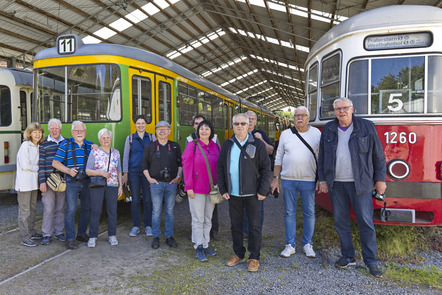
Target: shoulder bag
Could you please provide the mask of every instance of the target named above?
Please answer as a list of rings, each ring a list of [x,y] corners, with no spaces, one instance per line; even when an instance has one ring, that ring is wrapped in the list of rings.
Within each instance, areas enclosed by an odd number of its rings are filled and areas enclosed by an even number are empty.
[[[91,178],[90,176],[90,181],[89,188],[101,188],[107,186],[107,178],[106,178],[102,176],[92,176]],[[111,162],[112,148],[109,155],[109,158],[107,172],[109,172],[110,162]]]
[[[46,180],[46,183],[49,188],[56,192],[64,192],[66,189],[66,182],[64,176],[59,173],[55,172],[56,171],[55,167],[50,175]],[[65,159],[67,159],[68,143],[66,145],[66,150]]]
[[[313,149],[305,140],[299,133],[296,128],[297,127],[292,127],[290,128],[292,132],[292,133],[298,136],[298,137],[311,152],[313,155],[315,160],[316,166],[316,171],[315,182],[317,182],[318,178],[317,161],[316,155]]]
[[[210,195],[211,203],[216,204],[220,203],[225,200],[224,199],[220,193],[218,186],[219,185],[214,185],[212,176],[209,164],[207,157],[202,148],[198,140],[194,140],[194,144],[198,146],[205,160],[207,170],[209,178],[211,188]]]

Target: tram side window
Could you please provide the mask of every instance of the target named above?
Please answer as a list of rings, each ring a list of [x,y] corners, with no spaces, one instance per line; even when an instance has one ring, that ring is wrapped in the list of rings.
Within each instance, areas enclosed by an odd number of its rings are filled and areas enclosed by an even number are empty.
[[[28,124],[27,119],[27,112],[28,106],[27,108],[26,92],[24,91],[20,91],[20,114],[21,126],[21,130],[25,130]]]
[[[195,92],[194,88],[184,83],[179,82],[179,86],[180,108],[180,126],[191,126],[193,121],[193,117],[196,113],[196,101]],[[189,94],[191,92],[193,96]]]
[[[349,67],[348,83],[348,98],[353,102],[354,112],[356,114],[368,114],[368,60],[359,60],[351,63]]]
[[[225,120],[223,120],[223,100],[220,98],[216,96],[212,96],[212,108],[213,114],[212,112],[213,117],[213,121],[212,121],[214,128],[224,128]]]
[[[341,57],[339,52],[329,57],[325,58],[322,62],[321,79],[321,117],[332,117],[334,113],[333,110],[333,101],[339,97],[340,72],[341,64],[340,66]]]
[[[1,85],[0,86],[0,126],[7,126],[11,125],[12,121],[11,108],[11,94],[10,90],[7,86]]]
[[[308,103],[308,107],[310,114],[310,120],[313,121],[316,119],[317,101],[317,97],[318,75],[318,65],[316,62],[314,65],[310,67],[308,74],[308,97],[309,95]]]
[[[151,99],[152,93],[151,79],[147,78],[148,77],[133,76],[132,81],[132,120],[134,120],[136,116],[141,115],[145,116],[148,124],[152,122],[152,107],[151,109],[152,101]]]
[[[199,115],[203,115],[207,120],[212,121],[211,115],[212,111],[211,104],[210,96],[209,94],[202,91],[199,91],[198,94],[198,113]]]
[[[161,81],[159,83],[158,101],[159,105],[159,120],[163,120],[169,122],[170,124],[172,118],[171,111],[171,85],[168,83]]]
[[[427,113],[437,113],[442,114],[442,98],[441,100],[442,94],[442,56],[428,56],[428,90]]]
[[[224,129],[228,129],[229,127],[228,109],[228,105],[224,103],[223,105],[223,109],[225,120],[223,120],[223,126],[222,128]]]
[[[424,113],[425,57],[419,56],[417,57],[401,57],[393,58],[373,59],[371,66],[371,114],[395,114],[420,113]]]

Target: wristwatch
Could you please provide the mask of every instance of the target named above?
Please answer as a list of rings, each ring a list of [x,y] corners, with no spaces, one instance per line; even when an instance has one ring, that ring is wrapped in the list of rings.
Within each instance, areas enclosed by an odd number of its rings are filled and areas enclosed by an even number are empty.
[[[274,174],[273,178],[278,179],[279,179],[279,176],[275,176]]]

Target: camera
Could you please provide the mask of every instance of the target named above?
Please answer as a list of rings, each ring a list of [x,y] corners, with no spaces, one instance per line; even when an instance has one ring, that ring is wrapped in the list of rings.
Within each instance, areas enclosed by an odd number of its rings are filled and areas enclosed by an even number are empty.
[[[374,191],[373,189],[372,196],[373,198],[379,201],[385,201],[385,194],[381,194],[375,189]]]
[[[160,173],[163,178],[166,182],[168,182],[172,180],[170,173],[167,167],[164,168],[164,169],[160,171]]]
[[[85,170],[81,168],[77,168],[77,172],[78,171],[74,178],[74,180],[78,182],[82,181],[85,177],[86,173],[85,175]]]

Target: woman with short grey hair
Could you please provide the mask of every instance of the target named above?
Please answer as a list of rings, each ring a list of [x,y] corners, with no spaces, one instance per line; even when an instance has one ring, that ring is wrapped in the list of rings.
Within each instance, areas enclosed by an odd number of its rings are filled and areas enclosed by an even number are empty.
[[[92,248],[96,246],[96,242],[98,235],[99,222],[104,198],[106,201],[106,207],[108,219],[108,229],[109,243],[114,246],[118,245],[118,241],[116,237],[117,207],[118,197],[122,195],[122,174],[121,169],[120,154],[118,150],[111,148],[112,136],[112,132],[103,127],[98,133],[98,137],[100,144],[100,148],[91,150],[86,167],[86,174],[91,177],[90,193],[91,199],[91,211],[88,247]]]

